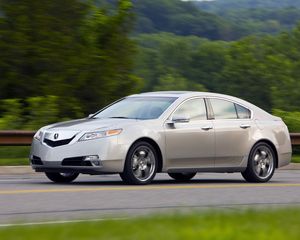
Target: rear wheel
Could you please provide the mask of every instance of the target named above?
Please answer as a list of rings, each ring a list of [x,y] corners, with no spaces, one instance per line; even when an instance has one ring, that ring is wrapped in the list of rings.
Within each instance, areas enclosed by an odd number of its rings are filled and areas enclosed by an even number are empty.
[[[73,181],[77,178],[79,174],[77,173],[57,173],[49,172],[45,172],[45,175],[52,181],[56,183],[69,183]]]
[[[273,175],[275,170],[276,156],[273,149],[271,148],[269,144],[265,143],[262,142],[255,145],[252,149],[249,156],[248,165],[246,169],[242,174],[242,175],[246,181],[251,182],[267,182],[271,179]]]
[[[157,169],[158,157],[155,149],[152,145],[147,142],[142,141],[134,144],[130,149],[127,155],[126,159],[123,173],[120,173],[120,176],[125,183],[130,184],[140,185],[145,184],[149,184],[155,176]]]
[[[197,173],[168,173],[169,176],[177,181],[183,182],[191,180],[196,174]]]

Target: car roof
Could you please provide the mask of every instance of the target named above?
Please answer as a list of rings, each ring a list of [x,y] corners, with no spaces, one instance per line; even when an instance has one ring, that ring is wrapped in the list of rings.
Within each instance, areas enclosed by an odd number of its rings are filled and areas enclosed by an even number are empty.
[[[137,94],[135,94],[128,97],[175,97],[179,98],[180,97],[184,98],[197,96],[208,97],[219,97],[230,98],[234,98],[234,97],[227,95],[215,93],[207,92],[186,91],[185,91],[159,91],[155,92],[148,92]]]

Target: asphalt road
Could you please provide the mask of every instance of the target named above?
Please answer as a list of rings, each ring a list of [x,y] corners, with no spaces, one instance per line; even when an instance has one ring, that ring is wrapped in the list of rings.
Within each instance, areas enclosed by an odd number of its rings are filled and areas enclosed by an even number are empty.
[[[278,207],[290,205],[300,205],[300,170],[279,170],[275,174],[271,182],[264,184],[251,184],[244,182],[240,174],[230,174],[200,173],[189,183],[177,183],[169,178],[166,174],[158,174],[153,184],[146,186],[129,186],[122,183],[118,175],[94,176],[80,176],[74,183],[61,185],[51,183],[41,174],[13,175],[0,175],[0,225],[16,222],[58,221],[74,219],[101,218],[109,217],[114,218],[169,211],[192,211],[210,208],[236,210],[249,207]]]

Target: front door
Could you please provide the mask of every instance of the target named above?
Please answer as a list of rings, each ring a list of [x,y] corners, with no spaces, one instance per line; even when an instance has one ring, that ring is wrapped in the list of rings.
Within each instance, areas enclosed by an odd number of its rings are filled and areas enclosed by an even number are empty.
[[[168,168],[176,169],[187,168],[185,169],[194,168],[210,168],[214,167],[215,147],[215,140],[212,120],[207,120],[207,114],[205,102],[203,98],[194,98],[186,101],[179,106],[172,115],[170,119],[179,119],[183,117],[189,121],[166,123],[165,125],[166,147],[166,155]]]

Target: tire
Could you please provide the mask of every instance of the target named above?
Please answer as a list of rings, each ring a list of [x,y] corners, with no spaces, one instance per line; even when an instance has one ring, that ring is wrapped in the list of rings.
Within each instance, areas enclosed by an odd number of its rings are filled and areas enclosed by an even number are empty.
[[[248,164],[246,169],[242,174],[242,175],[247,182],[254,182],[258,183],[267,182],[271,179],[273,175],[275,170],[276,160],[276,156],[274,151],[270,145],[266,143],[262,142],[261,143],[257,143],[252,149],[249,155]]]
[[[158,156],[156,151],[154,147],[150,144],[144,141],[140,141],[133,144],[133,146],[129,150],[125,162],[124,171],[120,175],[121,178],[125,183],[133,185],[143,185],[148,184],[152,181],[155,176],[157,171],[158,161]]]
[[[73,181],[77,178],[79,174],[77,173],[59,173],[49,172],[45,172],[45,174],[47,177],[47,178],[56,183],[69,183]]]
[[[185,182],[190,180],[197,174],[195,173],[168,173],[169,176],[179,182]]]

